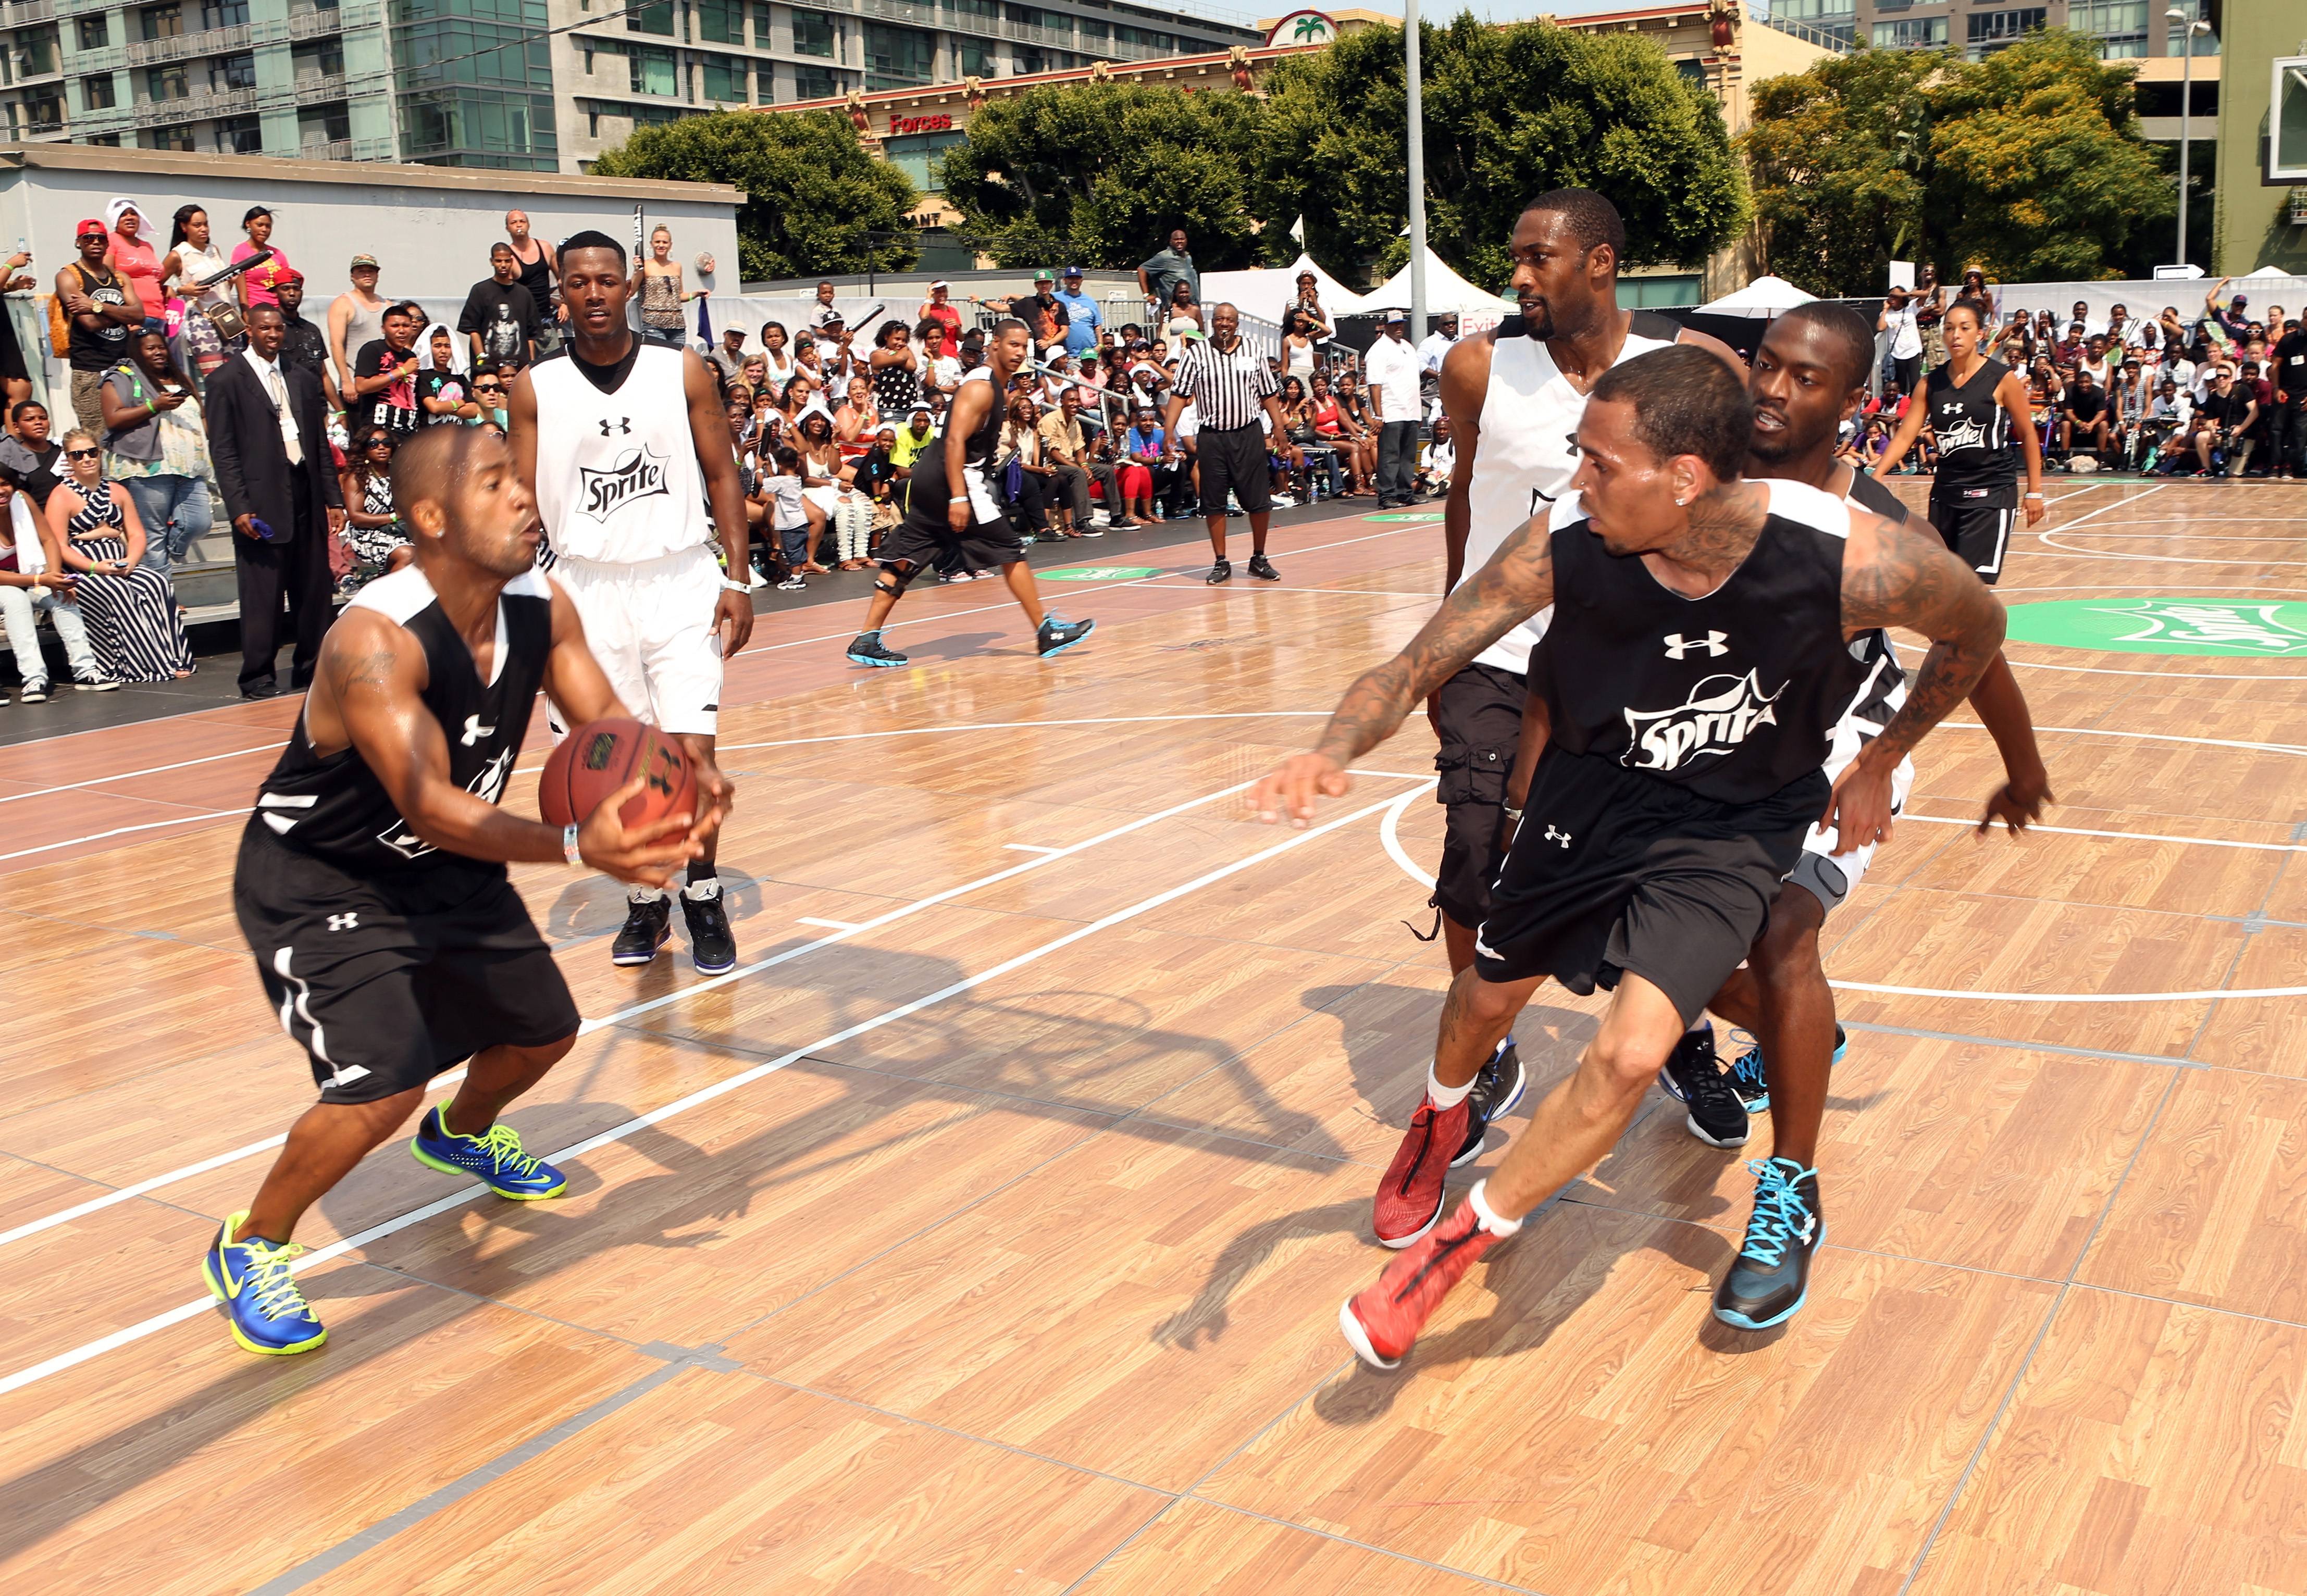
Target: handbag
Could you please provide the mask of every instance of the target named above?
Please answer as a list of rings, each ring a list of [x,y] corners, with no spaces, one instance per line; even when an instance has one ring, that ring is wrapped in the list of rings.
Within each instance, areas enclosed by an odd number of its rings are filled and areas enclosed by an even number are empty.
[[[228,342],[243,336],[245,331],[244,320],[237,305],[229,301],[199,306],[200,312],[209,322],[221,340]]]

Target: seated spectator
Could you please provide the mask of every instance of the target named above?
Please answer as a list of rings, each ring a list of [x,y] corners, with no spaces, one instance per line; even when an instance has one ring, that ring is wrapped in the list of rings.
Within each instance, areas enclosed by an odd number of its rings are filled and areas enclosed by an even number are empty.
[[[107,475],[125,486],[147,533],[142,562],[166,576],[184,562],[191,545],[211,528],[212,507],[207,482],[212,471],[207,450],[204,417],[191,380],[173,365],[166,334],[150,327],[139,330],[131,343],[131,357],[107,374],[99,393]]]
[[[133,501],[124,487],[102,476],[103,451],[94,433],[76,428],[63,440],[68,473],[48,494],[44,549],[54,570],[73,572],[74,602],[80,605],[101,676],[116,682],[157,682],[190,677],[195,665],[169,577],[142,563],[146,536]]]
[[[791,381],[797,368],[795,352],[790,348],[787,329],[780,322],[772,321],[763,323],[760,333],[761,350],[760,356],[768,382],[781,402],[785,386]]]
[[[820,408],[813,406],[799,419],[799,452],[804,485],[804,500],[820,513],[814,519],[803,571],[809,574],[823,574],[829,569],[817,562],[818,540],[839,513],[850,475],[830,416]]]
[[[720,370],[725,382],[738,380],[745,362],[744,334],[741,326],[732,324],[723,330],[721,343],[708,352],[708,359]]]
[[[1432,424],[1431,437],[1420,451],[1419,468],[1420,482],[1428,493],[1439,495],[1447,490],[1454,470],[1454,450],[1450,423],[1446,416],[1438,418]]]
[[[62,447],[50,437],[50,415],[44,405],[30,399],[17,402],[10,412],[8,434],[0,440],[0,467],[15,474],[21,491],[30,497],[35,512],[44,514],[47,497],[64,472]]]
[[[49,675],[37,628],[39,617],[48,616],[63,646],[76,684],[83,691],[116,691],[120,683],[103,675],[89,640],[81,614],[73,601],[76,585],[71,572],[49,570],[37,513],[13,472],[0,468],[0,625],[16,658],[21,697],[26,704],[43,702],[49,697]]]
[[[878,429],[882,418],[874,399],[871,382],[866,376],[861,375],[852,378],[847,385],[845,401],[835,416],[836,436],[845,453],[861,453],[867,445],[870,435]]]
[[[1038,409],[1030,394],[1012,392],[1006,400],[1005,418],[995,450],[995,467],[1004,478],[1013,521],[1023,537],[1029,539],[1050,535],[1051,528],[1048,510],[1054,490],[1055,468],[1044,461]]]
[[[471,397],[477,413],[471,418],[474,425],[495,428],[500,436],[509,431],[507,408],[510,384],[499,373],[484,372],[473,374],[470,380]]]
[[[1196,301],[1190,285],[1179,280],[1173,287],[1170,301],[1165,306],[1162,330],[1171,340],[1200,339],[1205,337],[1205,312]]]
[[[958,336],[949,331],[945,322],[925,319],[914,330],[922,346],[921,363],[921,384],[923,396],[934,394],[949,398],[958,388],[965,375],[962,361],[954,349]]]
[[[395,439],[388,429],[372,425],[363,428],[355,435],[353,450],[339,480],[347,521],[346,536],[356,559],[356,569],[339,589],[348,594],[385,571],[393,549],[408,541],[397,516],[390,475]]]
[[[436,322],[428,327],[418,345],[419,370],[414,390],[424,425],[463,425],[481,420],[480,407],[470,392],[470,381],[459,367],[454,337],[446,324]]]
[[[910,483],[913,464],[939,433],[931,408],[918,405],[909,415],[907,425],[895,433],[889,456],[898,483]]]
[[[1309,403],[1316,444],[1331,452],[1336,468],[1342,473],[1343,484],[1339,496],[1360,496],[1365,481],[1359,470],[1359,436],[1339,403],[1329,378],[1317,373],[1310,383]]]
[[[1121,459],[1117,475],[1126,514],[1144,524],[1164,519],[1154,506],[1157,495],[1168,500],[1164,514],[1174,516],[1178,507],[1174,485],[1179,474],[1175,462],[1171,459],[1166,432],[1160,425],[1158,414],[1151,406],[1139,406],[1120,441]]]
[[[767,364],[763,356],[758,352],[745,356],[734,379],[756,397],[764,396],[769,386]]]
[[[1114,529],[1135,529],[1138,523],[1119,512],[1121,502],[1113,461],[1092,457],[1080,423],[1081,392],[1070,385],[1064,390],[1056,408],[1036,424],[1042,445],[1041,457],[1051,471],[1048,483],[1053,505],[1059,507],[1059,536],[1096,537],[1104,535],[1093,521],[1089,486],[1094,482],[1099,486]]]
[[[2103,456],[2112,448],[2106,392],[2095,380],[2088,364],[2077,373],[2075,381],[2063,398],[2057,421],[2061,451],[2071,458],[2079,440],[2096,457]]]

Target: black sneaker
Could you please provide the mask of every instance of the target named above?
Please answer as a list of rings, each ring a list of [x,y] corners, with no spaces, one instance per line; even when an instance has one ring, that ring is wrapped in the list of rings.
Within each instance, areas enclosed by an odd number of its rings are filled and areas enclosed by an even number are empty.
[[[1758,1179],[1754,1205],[1744,1244],[1715,1292],[1713,1313],[1720,1322],[1745,1330],[1764,1330],[1786,1321],[1804,1305],[1811,1258],[1826,1236],[1815,1170],[1804,1170],[1791,1160],[1778,1157],[1748,1164]]]
[[[1727,1148],[1743,1146],[1748,1136],[1747,1114],[1714,1051],[1711,1025],[1686,1034],[1677,1044],[1658,1077],[1660,1086],[1690,1109],[1685,1123],[1693,1135],[1712,1146]]]
[[[1516,1046],[1510,1040],[1503,1044],[1478,1074],[1467,1100],[1470,1114],[1464,1142],[1451,1161],[1451,1167],[1458,1167],[1479,1158],[1488,1124],[1516,1106],[1526,1087],[1526,1074]]]
[[[1205,579],[1207,585],[1220,585],[1229,581],[1231,575],[1231,568],[1229,561],[1220,557],[1214,562]]]
[[[851,663],[863,666],[885,668],[902,666],[908,663],[907,656],[887,648],[882,641],[880,632],[877,631],[860,634],[847,648],[846,656]]]
[[[19,696],[24,704],[33,704],[46,702],[49,696],[47,684],[45,679],[26,683],[22,687]]]
[[[1281,574],[1270,562],[1263,553],[1254,553],[1247,567],[1251,577],[1271,581],[1279,581]]]
[[[1744,1042],[1744,1049],[1735,1057],[1728,1069],[1732,1088],[1750,1115],[1767,1111],[1771,1099],[1761,1046],[1745,1032],[1735,1030],[1731,1034],[1734,1043]],[[1831,1058],[1831,1065],[1840,1063],[1847,1051],[1847,1034],[1839,1022],[1835,1028],[1835,1047]]]
[[[629,917],[613,944],[613,964],[619,965],[639,965],[649,964],[670,937],[670,904],[664,896],[649,900],[629,899]]]
[[[685,888],[680,895],[696,968],[701,975],[718,976],[733,968],[737,961],[737,949],[723,901],[721,883],[716,879]]]
[[[1051,612],[1046,614],[1037,632],[1037,651],[1041,657],[1047,658],[1064,651],[1085,639],[1093,630],[1096,623],[1093,619],[1069,622]]]

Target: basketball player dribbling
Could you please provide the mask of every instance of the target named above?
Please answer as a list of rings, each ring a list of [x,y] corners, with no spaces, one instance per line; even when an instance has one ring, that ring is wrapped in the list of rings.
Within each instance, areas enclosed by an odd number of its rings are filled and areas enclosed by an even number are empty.
[[[696,771],[700,795],[725,808],[728,789],[714,761],[725,662],[749,641],[755,618],[748,585],[746,502],[718,388],[698,354],[643,340],[626,322],[626,253],[607,235],[587,230],[563,241],[558,259],[569,341],[515,378],[508,401],[510,442],[523,482],[536,499],[553,550],[554,579],[582,616],[588,641],[611,686],[636,714],[673,736]],[[704,976],[725,974],[738,961],[716,866],[717,836],[707,836],[680,895],[696,968]],[[662,885],[637,884],[629,891],[627,921],[612,945],[613,964],[648,965],[670,938],[671,905]],[[549,720],[562,734],[587,718],[554,700]]]
[[[205,1283],[225,1306],[234,1340],[251,1352],[289,1355],[319,1348],[327,1334],[290,1273],[298,1219],[417,1109],[432,1077],[468,1060],[454,1097],[425,1113],[410,1151],[425,1165],[473,1178],[514,1201],[553,1197],[565,1188],[562,1172],[530,1155],[499,1115],[570,1050],[580,1021],[572,996],[506,874],[508,862],[584,864],[629,882],[656,883],[703,850],[722,816],[718,807],[628,829],[618,814],[645,784],[636,777],[579,824],[558,828],[498,808],[540,687],[582,723],[626,712],[588,648],[581,619],[566,595],[534,568],[538,541],[534,507],[504,445],[474,429],[421,431],[395,454],[393,495],[416,550],[414,563],[365,587],[328,633],[290,743],[264,784],[245,828],[235,875],[235,907],[271,1006],[308,1057],[321,1098],[296,1120],[253,1202],[226,1219],[202,1263]]]
[[[1380,743],[1429,692],[1527,617],[1550,607],[1547,742],[1469,968],[1446,996],[1426,1098],[1379,1188],[1377,1220],[1411,1239],[1376,1283],[1340,1307],[1340,1327],[1359,1357],[1380,1369],[1396,1366],[1457,1280],[1532,1209],[1609,1152],[1673,1049],[1749,951],[1810,828],[1832,822],[1847,851],[1888,833],[1898,762],[1976,683],[2001,646],[2004,615],[1991,594],[1941,545],[1800,483],[1742,479],[1754,413],[1745,383],[1713,353],[1678,347],[1650,351],[1602,374],[1577,425],[1581,464],[1570,495],[1510,536],[1394,658],[1365,674],[1348,692],[1316,746],[1256,784],[1251,801],[1263,818],[1308,823],[1319,796],[1343,795],[1352,763]],[[1547,1094],[1494,1172],[1444,1220],[1441,1171],[1424,1151],[1457,1144],[1474,1078],[1531,993],[1549,975],[1577,993],[1609,988],[1612,998],[1574,1074]],[[1835,728],[1867,674],[1849,640],[1894,624],[1934,639],[1905,703],[1831,785],[1822,773]]]

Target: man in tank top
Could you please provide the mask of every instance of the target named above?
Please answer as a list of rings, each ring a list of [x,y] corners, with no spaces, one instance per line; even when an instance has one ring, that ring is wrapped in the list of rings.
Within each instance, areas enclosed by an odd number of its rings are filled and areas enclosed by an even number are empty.
[[[605,234],[587,230],[565,241],[559,262],[570,338],[559,352],[518,374],[508,393],[510,441],[524,482],[531,485],[554,558],[554,577],[577,606],[595,656],[621,699],[680,742],[708,796],[726,790],[714,759],[725,661],[750,639],[754,614],[746,578],[748,527],[742,486],[716,383],[696,352],[639,339],[627,323],[626,252]],[[737,956],[710,839],[690,865],[681,897],[697,970],[710,977],[734,968]],[[628,921],[611,948],[614,964],[648,965],[670,938],[670,905],[662,888],[641,883],[630,891]],[[562,734],[583,723],[570,708],[556,706],[550,721]]]
[[[1445,504],[1445,588],[1455,589],[1470,571],[1479,571],[1505,540],[1566,491],[1579,463],[1571,441],[1594,380],[1620,361],[1682,341],[1710,348],[1737,366],[1727,346],[1653,313],[1620,310],[1616,282],[1626,235],[1612,202],[1588,189],[1568,188],[1542,193],[1524,207],[1508,242],[1520,313],[1491,331],[1451,344],[1442,357],[1441,399],[1455,444],[1455,468]],[[1446,807],[1445,841],[1433,897],[1454,974],[1469,967],[1503,855],[1502,830],[1511,829],[1503,789],[1514,765],[1528,690],[1529,656],[1546,622],[1542,614],[1510,631],[1445,682],[1427,706],[1439,746],[1437,800]],[[1526,1077],[1510,1034],[1477,1080],[1467,1143],[1453,1157],[1474,1157],[1489,1120],[1514,1106]]]
[[[586,720],[626,713],[591,654],[575,606],[535,566],[538,540],[534,508],[504,444],[472,428],[433,428],[402,446],[393,463],[395,499],[414,541],[415,562],[364,588],[329,634],[290,742],[262,788],[243,835],[233,900],[272,1011],[307,1055],[320,1099],[298,1118],[251,1204],[226,1219],[202,1261],[205,1283],[225,1306],[233,1339],[250,1352],[288,1355],[318,1349],[327,1334],[294,1281],[292,1233],[303,1214],[415,1113],[433,1077],[465,1064],[455,1094],[425,1113],[410,1148],[416,1160],[518,1201],[553,1197],[566,1189],[562,1172],[529,1154],[498,1115],[570,1051],[580,1024],[575,1000],[506,872],[508,862],[584,864],[629,881],[663,881],[717,828],[721,807],[627,830],[619,814],[645,783],[636,778],[578,824],[556,828],[498,807],[540,688]]]
[[[1610,1151],[1687,1028],[1751,948],[1811,826],[1831,820],[1846,851],[1887,834],[1898,761],[1974,687],[2002,642],[2002,606],[1941,545],[1802,484],[1742,478],[1754,415],[1745,383],[1711,351],[1668,347],[1621,364],[1597,379],[1577,427],[1581,465],[1566,496],[1506,540],[1399,655],[1362,675],[1342,699],[1314,751],[1295,757],[1252,789],[1252,804],[1265,819],[1308,822],[1318,797],[1343,795],[1351,765],[1380,743],[1424,698],[1525,618],[1548,609],[1548,744],[1475,949],[1446,1000],[1427,1093],[1378,1189],[1375,1217],[1379,1240],[1405,1249],[1374,1284],[1341,1307],[1341,1331],[1365,1362],[1394,1368],[1456,1281],[1532,1209]],[[1448,1154],[1462,1145],[1473,1080],[1531,995],[1549,975],[1576,993],[1611,988],[1612,999],[1574,1073],[1548,1093],[1491,1177],[1443,1219]],[[1867,673],[1849,640],[1892,624],[1920,631],[1935,644],[1900,708],[1831,785],[1822,774],[1835,729]]]
[[[356,358],[364,348],[383,337],[382,317],[392,303],[377,293],[381,270],[374,255],[360,253],[350,259],[348,290],[330,301],[326,315],[329,352],[336,369],[338,389],[347,395],[352,391]]]

